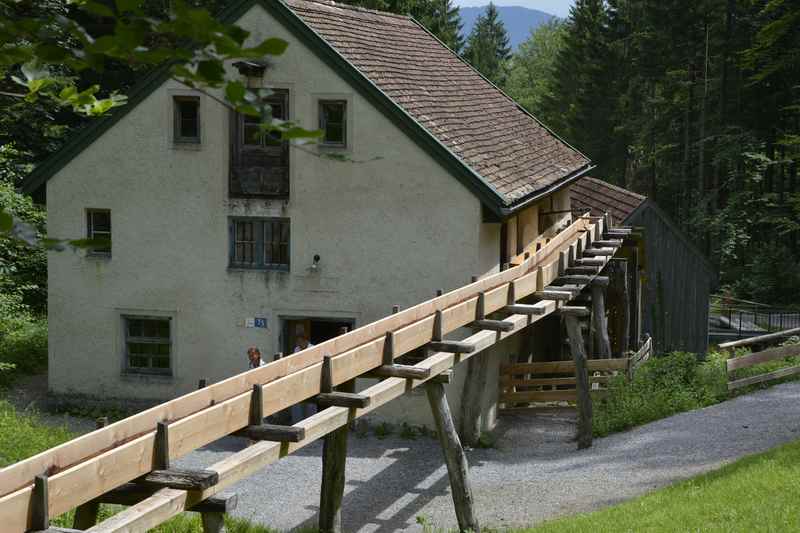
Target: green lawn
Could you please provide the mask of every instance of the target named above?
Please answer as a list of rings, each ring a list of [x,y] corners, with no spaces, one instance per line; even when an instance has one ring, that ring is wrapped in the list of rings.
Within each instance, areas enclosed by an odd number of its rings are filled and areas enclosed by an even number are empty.
[[[520,530],[519,533],[564,533],[589,532],[593,533],[660,532],[785,532],[800,531],[800,440],[762,454],[747,457],[721,469],[651,493],[640,498],[596,512],[549,522],[531,529]]]

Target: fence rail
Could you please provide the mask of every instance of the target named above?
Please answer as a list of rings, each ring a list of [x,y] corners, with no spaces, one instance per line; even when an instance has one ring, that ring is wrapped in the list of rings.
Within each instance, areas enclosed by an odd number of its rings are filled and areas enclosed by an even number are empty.
[[[791,357],[800,356],[800,343],[791,345],[768,348],[754,353],[728,359],[726,365],[729,379],[728,390],[733,390],[751,385],[785,377],[800,373],[800,366],[787,367],[770,372],[738,379],[733,379],[737,370],[772,361],[784,359]],[[774,342],[800,332],[800,327],[789,330],[747,339],[721,344],[720,347],[726,349]]]

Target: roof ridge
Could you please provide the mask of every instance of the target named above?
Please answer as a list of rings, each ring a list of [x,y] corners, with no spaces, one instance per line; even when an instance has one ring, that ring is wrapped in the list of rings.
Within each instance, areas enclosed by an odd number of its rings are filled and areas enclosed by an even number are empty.
[[[586,176],[585,179],[600,183],[605,186],[609,188],[618,192],[634,196],[642,200],[647,199],[647,196],[625,188],[611,183],[603,179],[590,176]]]
[[[410,15],[404,15],[381,10],[371,9],[360,6],[335,2],[334,0],[289,0],[286,4],[296,3],[317,4],[329,7],[384,16],[406,20],[413,20]]]

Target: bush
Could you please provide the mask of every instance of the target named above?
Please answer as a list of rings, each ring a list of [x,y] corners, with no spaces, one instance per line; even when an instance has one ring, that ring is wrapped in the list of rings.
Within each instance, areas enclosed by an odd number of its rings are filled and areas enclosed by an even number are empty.
[[[10,403],[4,400],[0,400],[0,468],[34,455],[68,440],[74,436],[66,427],[54,427],[43,425],[35,414],[23,413],[18,413]]]
[[[0,386],[7,386],[18,375],[42,372],[46,369],[47,361],[47,323],[45,319],[35,317],[23,303],[19,295],[9,294],[0,294]]]
[[[727,397],[727,379],[723,358],[712,355],[704,362],[699,362],[694,354],[677,352],[646,361],[637,371],[633,379],[628,382],[624,376],[618,376],[610,382],[607,395],[594,403],[593,431],[596,436],[602,436],[666,417],[676,413],[714,404]]]

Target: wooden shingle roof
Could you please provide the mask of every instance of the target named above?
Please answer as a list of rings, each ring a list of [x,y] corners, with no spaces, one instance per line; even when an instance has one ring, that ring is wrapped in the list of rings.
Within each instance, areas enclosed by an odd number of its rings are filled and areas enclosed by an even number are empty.
[[[612,219],[615,223],[622,223],[641,205],[646,201],[647,197],[598,179],[589,177],[585,177],[573,183],[570,190],[572,209],[584,213],[590,210],[592,215],[600,216],[607,212],[611,215]]]
[[[286,0],[286,4],[314,31],[383,92],[494,188],[508,206],[575,173],[590,163],[585,156],[562,141],[522,108],[450,50],[423,27],[409,17],[352,7],[328,1]]]

